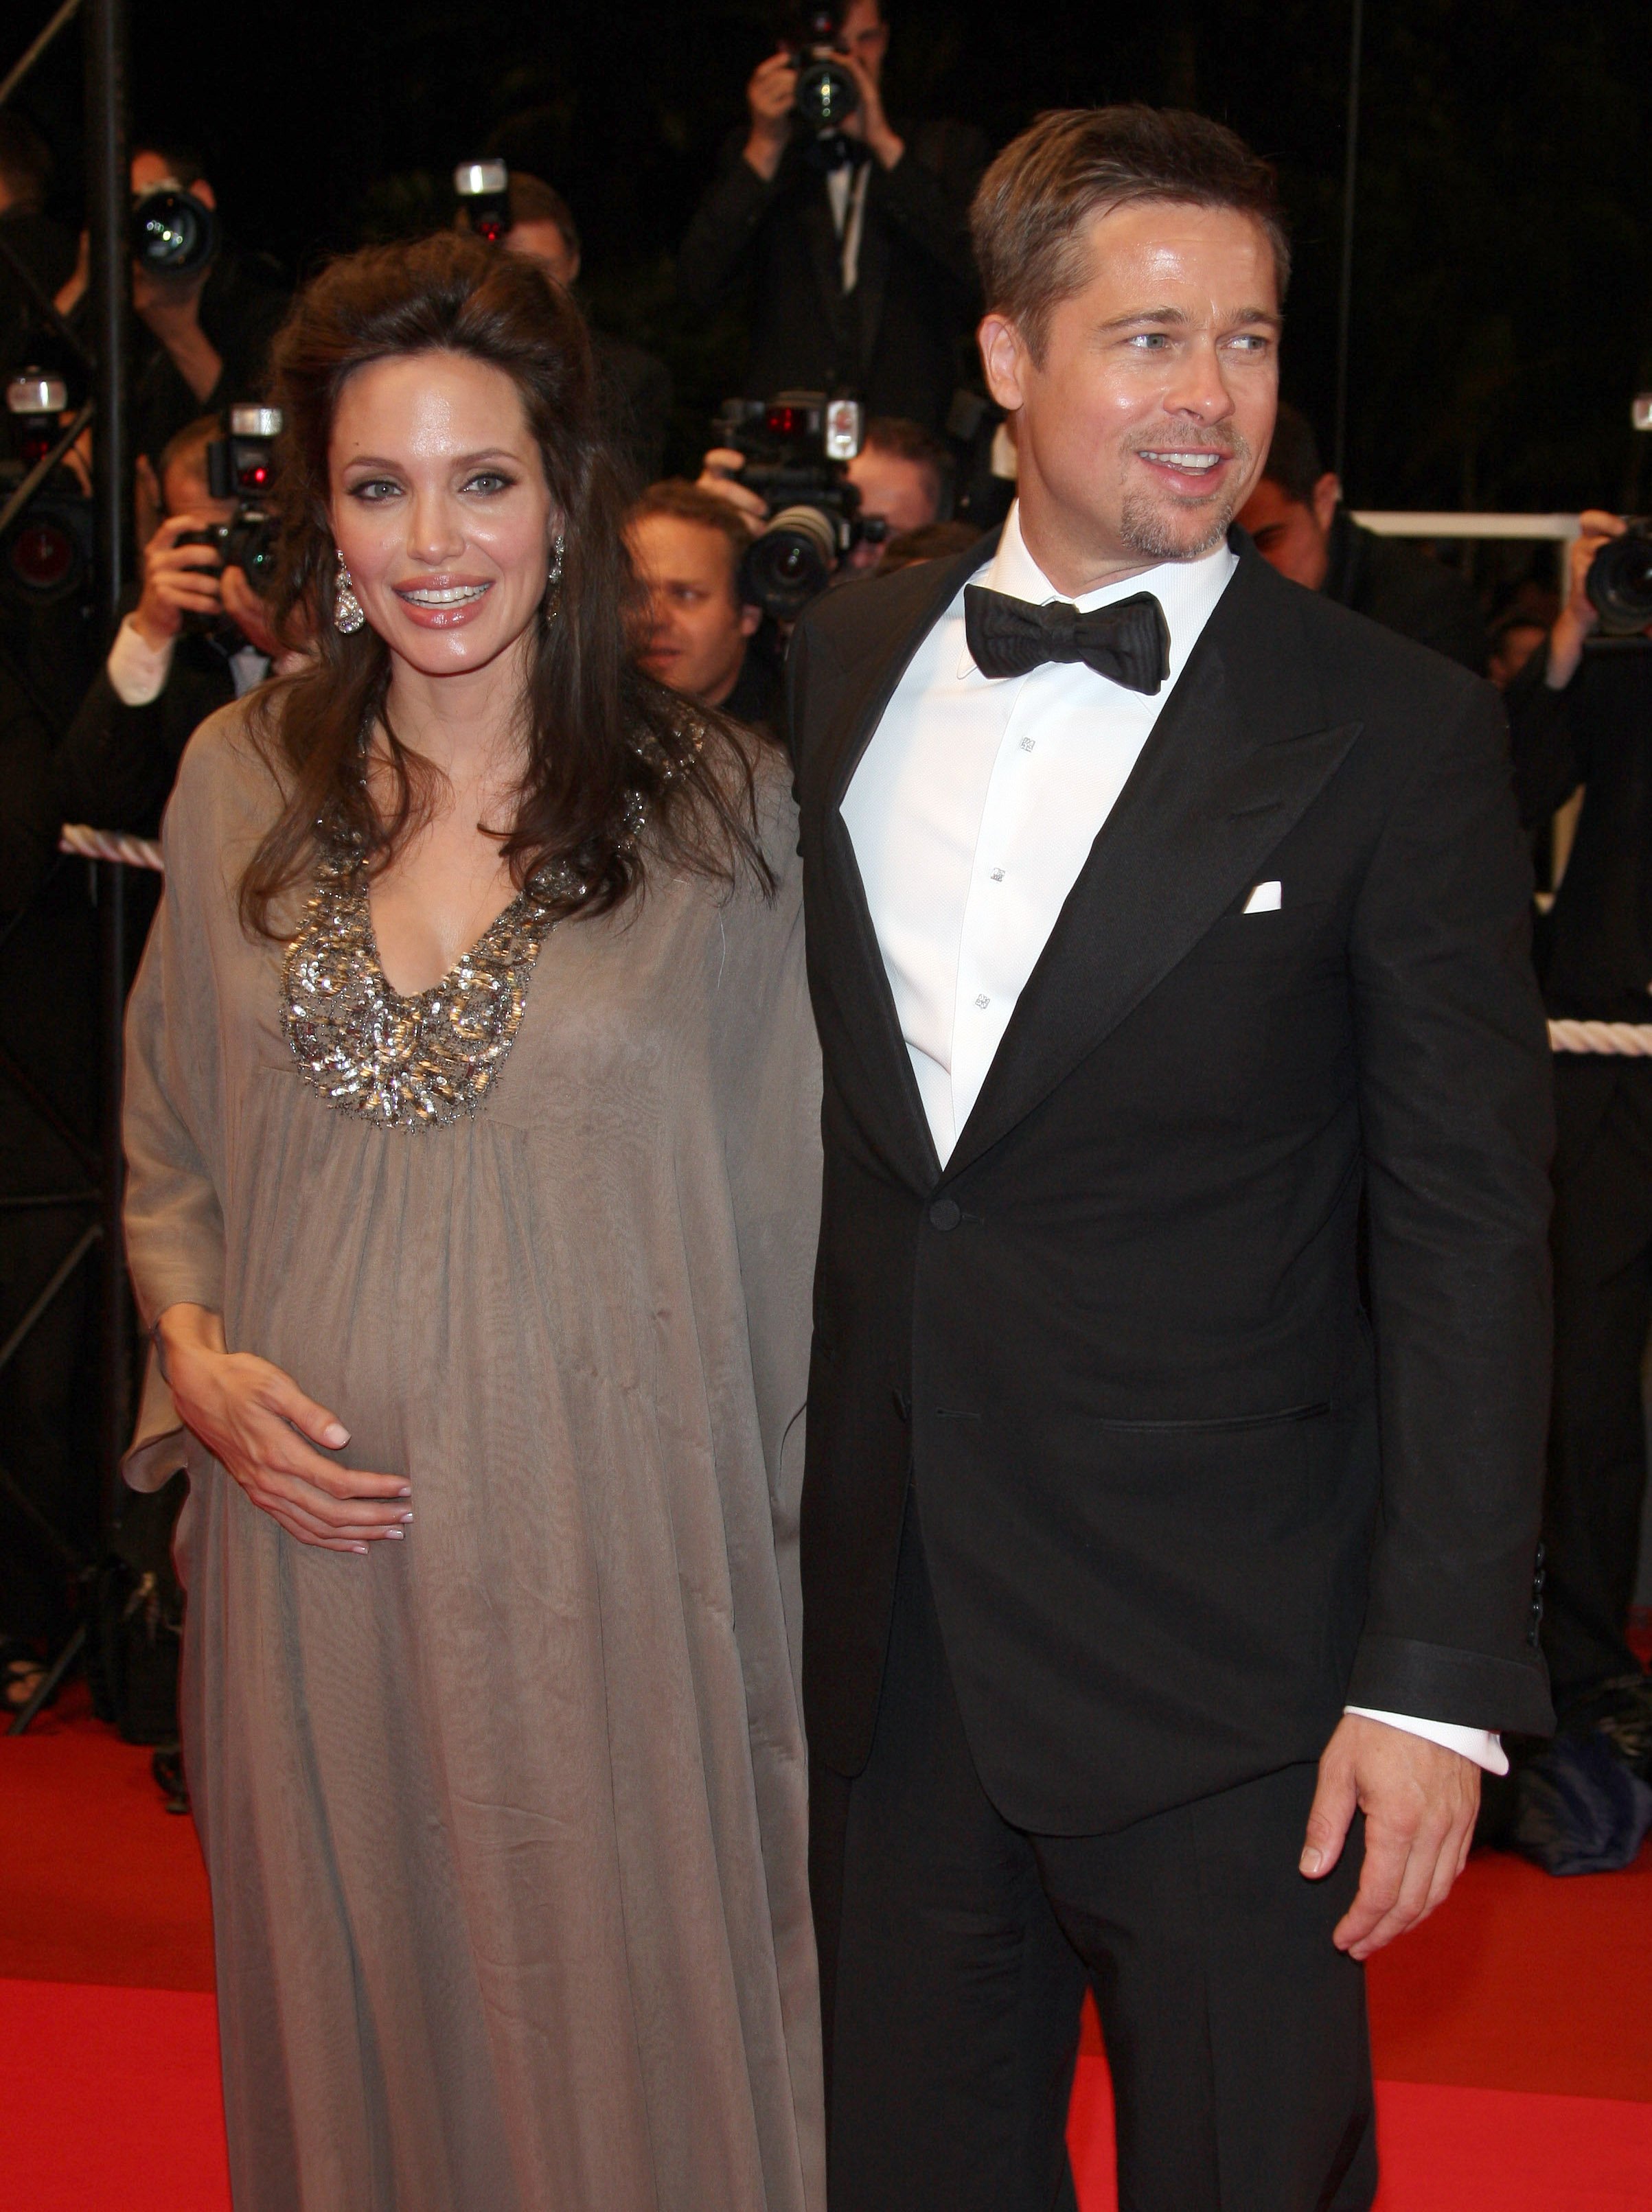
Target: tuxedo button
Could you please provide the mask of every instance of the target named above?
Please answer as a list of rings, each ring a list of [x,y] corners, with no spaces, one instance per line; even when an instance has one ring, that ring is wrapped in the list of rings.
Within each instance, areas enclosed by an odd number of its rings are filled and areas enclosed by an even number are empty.
[[[959,1224],[962,1216],[960,1206],[951,1198],[943,1198],[932,1202],[928,1210],[928,1218],[932,1226],[939,1231],[950,1231]]]

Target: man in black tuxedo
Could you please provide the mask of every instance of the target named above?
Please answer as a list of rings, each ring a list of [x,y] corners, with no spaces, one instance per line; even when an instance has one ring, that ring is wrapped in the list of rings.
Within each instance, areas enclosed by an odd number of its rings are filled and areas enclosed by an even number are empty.
[[[814,1883],[828,2029],[833,2212],[1039,2212],[1074,2201],[1062,2134],[1085,1983],[1096,1994],[1117,2092],[1121,2203],[1142,2212],[1351,2212],[1376,2187],[1362,1960],[1442,1901],[1467,1854],[1481,1766],[1503,1766],[1496,1731],[1549,1725],[1534,1591],[1547,1370],[1548,1047],[1527,949],[1530,884],[1495,696],[1466,672],[1281,578],[1228,529],[1266,455],[1286,247],[1266,166],[1203,118],[1132,107],[1045,117],[998,159],[975,206],[987,386],[1017,422],[1020,495],[997,545],[824,596],[796,634],[792,679],[813,992],[825,1059],[826,1176],[802,1536]]]
[[[859,105],[841,131],[817,138],[793,112],[798,76],[793,50],[784,46],[759,66],[748,86],[749,125],[725,144],[718,175],[696,210],[678,255],[678,287],[689,306],[708,313],[742,288],[749,294],[751,328],[744,388],[754,398],[794,388],[853,391],[872,415],[909,419],[934,432],[943,428],[957,379],[957,349],[973,319],[976,298],[966,222],[969,198],[985,161],[985,143],[973,128],[946,121],[897,131],[884,109],[880,82],[888,37],[878,0],[848,0],[840,14],[841,58],[857,82]]]

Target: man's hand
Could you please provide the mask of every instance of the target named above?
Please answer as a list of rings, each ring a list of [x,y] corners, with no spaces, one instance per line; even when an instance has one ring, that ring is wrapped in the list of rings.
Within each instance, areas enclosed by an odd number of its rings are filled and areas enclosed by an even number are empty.
[[[768,507],[761,495],[738,480],[738,472],[744,467],[744,456],[733,448],[714,448],[705,454],[696,487],[721,498],[738,511],[754,537],[762,532],[768,518]]]
[[[1582,533],[1570,547],[1569,597],[1551,632],[1546,681],[1551,689],[1564,689],[1576,674],[1585,640],[1598,627],[1599,615],[1588,596],[1585,580],[1594,558],[1605,543],[1625,533],[1626,524],[1623,519],[1599,510],[1588,510],[1580,515]]]
[[[774,179],[792,134],[792,118],[799,73],[790,48],[783,45],[759,65],[748,83],[747,94],[751,128],[743,155],[747,162],[766,182]]]
[[[1357,1894],[1333,1935],[1338,1948],[1361,1961],[1428,1916],[1444,1900],[1467,1861],[1479,1802],[1479,1769],[1472,1760],[1406,1731],[1357,1716],[1345,1716],[1322,1755],[1299,1869],[1310,1879],[1322,1879],[1337,1865],[1356,1807],[1365,1815],[1365,1849]]]
[[[220,582],[223,612],[233,621],[248,643],[273,661],[280,658],[285,648],[272,623],[270,608],[255,590],[240,567],[225,568]]]
[[[199,306],[209,271],[185,280],[156,275],[137,262],[133,269],[132,301],[134,309],[170,356],[178,371],[197,400],[205,403],[222,375],[223,362],[199,322]]]
[[[843,125],[846,135],[861,137],[883,169],[892,170],[905,152],[905,143],[890,128],[884,112],[878,81],[853,52],[838,57],[855,80],[859,94],[859,106]]]
[[[210,517],[185,513],[164,521],[144,548],[143,593],[131,618],[136,629],[151,648],[158,652],[175,641],[189,613],[213,618],[222,611],[217,551],[210,545],[177,544],[181,534],[210,527]]]

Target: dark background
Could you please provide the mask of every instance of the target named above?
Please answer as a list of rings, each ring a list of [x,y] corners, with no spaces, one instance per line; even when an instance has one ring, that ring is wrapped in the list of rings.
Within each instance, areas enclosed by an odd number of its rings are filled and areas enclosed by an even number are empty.
[[[1630,393],[1652,386],[1651,9],[1631,0],[1368,0],[1356,249],[1347,487],[1356,505],[1538,508],[1652,503],[1652,470],[1627,422]],[[233,234],[301,273],[327,251],[446,220],[452,163],[493,150],[562,188],[584,231],[588,297],[598,319],[667,356],[680,392],[673,465],[693,458],[709,410],[732,386],[740,358],[738,328],[699,326],[674,309],[669,260],[726,131],[744,117],[744,81],[772,42],[777,10],[756,0],[672,8],[657,0],[300,0],[280,8],[224,0],[131,0],[134,127],[200,143]],[[1285,386],[1331,439],[1350,0],[1238,0],[1149,8],[1108,0],[888,0],[892,40],[885,93],[894,118],[951,114],[978,122],[996,148],[1043,106],[1130,98],[1194,106],[1230,123],[1278,164],[1297,238]],[[77,34],[69,33],[20,98],[61,152],[60,212],[76,215],[81,105]],[[9,19],[5,59],[47,17],[48,0],[33,0]]]

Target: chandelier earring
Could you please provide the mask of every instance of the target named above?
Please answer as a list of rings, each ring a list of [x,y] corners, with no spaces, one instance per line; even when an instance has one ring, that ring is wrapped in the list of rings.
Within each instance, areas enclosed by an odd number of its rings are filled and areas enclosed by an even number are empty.
[[[554,588],[560,584],[563,573],[565,543],[565,533],[559,531],[555,544],[552,559],[548,573],[548,585]]]
[[[366,619],[363,609],[354,590],[352,580],[342,551],[338,550],[334,592],[334,622],[338,632],[351,635],[362,627]]]

